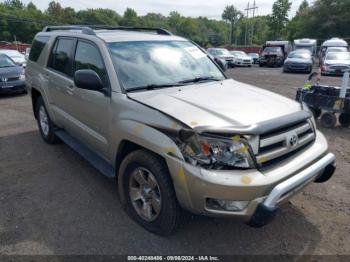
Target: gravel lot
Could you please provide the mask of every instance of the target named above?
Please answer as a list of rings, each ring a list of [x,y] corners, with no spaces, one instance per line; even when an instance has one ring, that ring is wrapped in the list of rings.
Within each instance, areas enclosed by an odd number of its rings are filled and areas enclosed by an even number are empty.
[[[101,175],[78,155],[63,144],[52,146],[45,144],[40,137],[33,116],[29,96],[20,96],[0,97],[0,254],[132,254],[214,254],[218,255],[231,254],[350,254],[350,130],[338,127],[331,130],[321,129],[327,137],[332,151],[337,155],[338,170],[332,180],[324,184],[313,184],[285,205],[274,221],[266,227],[259,229],[251,228],[239,222],[228,220],[189,216],[173,236],[164,238],[148,233],[129,219],[120,206],[115,184]],[[236,68],[228,71],[227,75],[244,82],[251,84],[294,98],[297,87],[303,85],[307,75],[299,74],[282,74],[280,69],[254,68]],[[327,83],[340,83],[340,78],[325,78]]]

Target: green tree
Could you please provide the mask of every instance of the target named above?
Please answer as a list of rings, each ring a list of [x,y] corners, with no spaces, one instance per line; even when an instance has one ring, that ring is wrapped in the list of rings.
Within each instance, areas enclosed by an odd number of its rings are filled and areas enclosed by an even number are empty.
[[[237,22],[243,15],[240,11],[239,11],[232,5],[228,6],[226,6],[222,14],[222,19],[230,23],[230,44],[233,44],[234,40],[233,39],[234,31],[234,27]]]
[[[124,13],[123,16],[121,23],[122,25],[127,26],[137,26],[139,24],[139,20],[136,11],[131,8],[127,8]]]
[[[269,17],[269,26],[271,30],[272,34],[275,39],[278,39],[282,37],[283,30],[285,29],[289,20],[288,17],[288,12],[290,11],[292,3],[288,0],[276,0],[273,5],[272,12],[272,13]]]

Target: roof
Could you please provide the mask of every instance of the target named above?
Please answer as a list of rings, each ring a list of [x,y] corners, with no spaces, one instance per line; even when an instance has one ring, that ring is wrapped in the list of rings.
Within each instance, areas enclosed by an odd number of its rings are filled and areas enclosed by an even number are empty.
[[[161,35],[149,32],[128,31],[122,30],[95,30],[96,35],[102,39],[106,42],[116,42],[137,41],[188,41],[184,38],[173,35]]]
[[[322,45],[323,46],[342,46],[347,47],[348,45],[348,44],[345,40],[338,38],[332,38],[330,39],[325,41]]]
[[[165,29],[159,28],[133,27],[114,27],[102,25],[94,25],[90,26],[82,25],[69,25],[67,26],[49,26],[45,27],[40,35],[50,35],[54,34],[61,35],[78,36],[76,35],[93,37],[95,36],[107,42],[115,42],[138,41],[188,41],[187,39],[173,35]]]

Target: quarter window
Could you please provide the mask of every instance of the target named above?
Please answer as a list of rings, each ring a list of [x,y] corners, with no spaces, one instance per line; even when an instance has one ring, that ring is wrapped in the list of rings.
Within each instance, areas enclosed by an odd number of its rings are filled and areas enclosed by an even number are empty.
[[[101,79],[103,84],[105,87],[109,86],[108,76],[101,56],[99,51],[95,45],[82,41],[78,41],[74,62],[74,65],[75,71],[83,69],[90,69],[94,71],[98,74]]]
[[[72,52],[74,44],[74,40],[70,39],[60,38],[56,43],[52,51],[51,59],[51,68],[52,68],[57,71],[67,75],[71,77],[73,75],[72,70]]]
[[[32,47],[30,51],[29,58],[29,60],[36,62],[39,58],[41,53],[49,39],[49,37],[45,36],[39,36],[34,39]]]

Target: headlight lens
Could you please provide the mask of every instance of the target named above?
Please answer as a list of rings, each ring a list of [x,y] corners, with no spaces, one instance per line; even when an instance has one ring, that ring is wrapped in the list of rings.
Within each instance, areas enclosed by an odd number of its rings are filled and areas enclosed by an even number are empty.
[[[210,169],[229,169],[238,168],[245,169],[254,168],[255,164],[251,156],[249,145],[244,139],[239,136],[235,136],[231,139],[227,138],[221,138],[205,136],[194,134],[181,144],[180,148],[186,160],[193,165],[200,166]]]

